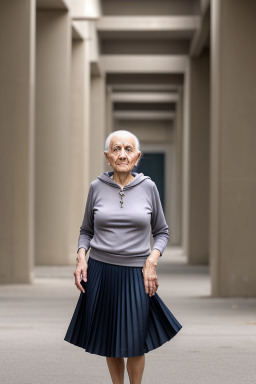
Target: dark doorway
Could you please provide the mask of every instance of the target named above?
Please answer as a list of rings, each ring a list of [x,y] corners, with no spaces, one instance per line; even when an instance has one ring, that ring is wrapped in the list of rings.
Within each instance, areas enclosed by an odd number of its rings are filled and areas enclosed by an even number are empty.
[[[133,171],[140,173],[141,172],[145,175],[150,176],[153,181],[155,182],[159,192],[161,201],[164,210],[165,204],[164,193],[165,187],[164,182],[165,184],[165,177],[164,179],[165,171],[165,154],[161,152],[162,153],[144,153],[141,158],[138,167],[134,167]]]

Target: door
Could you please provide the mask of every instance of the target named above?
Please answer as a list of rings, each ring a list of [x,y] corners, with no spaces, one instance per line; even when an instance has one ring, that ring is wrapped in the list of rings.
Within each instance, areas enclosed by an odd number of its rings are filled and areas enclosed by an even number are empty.
[[[165,188],[165,182],[164,178],[165,172],[165,154],[161,152],[157,153],[143,153],[139,163],[138,167],[134,167],[133,171],[140,173],[141,171],[145,175],[150,177],[155,182],[159,192],[162,205],[164,211],[165,202],[165,198],[164,194]]]

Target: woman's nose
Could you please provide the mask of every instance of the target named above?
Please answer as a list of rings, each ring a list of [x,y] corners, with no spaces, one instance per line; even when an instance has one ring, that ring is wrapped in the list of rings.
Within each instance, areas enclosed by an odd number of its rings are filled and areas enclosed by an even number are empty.
[[[120,157],[126,157],[126,153],[123,147],[120,152]]]

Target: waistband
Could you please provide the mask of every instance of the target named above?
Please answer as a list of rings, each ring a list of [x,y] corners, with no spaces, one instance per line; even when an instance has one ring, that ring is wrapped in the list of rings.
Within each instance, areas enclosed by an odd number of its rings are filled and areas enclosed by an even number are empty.
[[[148,256],[149,255],[143,256],[134,255],[130,256],[123,256],[112,254],[106,253],[98,250],[94,248],[91,248],[90,251],[89,256],[93,259],[111,264],[126,266],[143,267]]]

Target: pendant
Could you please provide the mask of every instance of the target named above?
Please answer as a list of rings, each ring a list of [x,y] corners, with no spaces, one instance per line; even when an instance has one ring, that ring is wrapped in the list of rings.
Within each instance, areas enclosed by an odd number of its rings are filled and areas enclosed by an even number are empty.
[[[123,196],[125,195],[123,191],[121,189],[119,193],[121,197],[120,204],[121,204],[121,208],[123,208]]]

